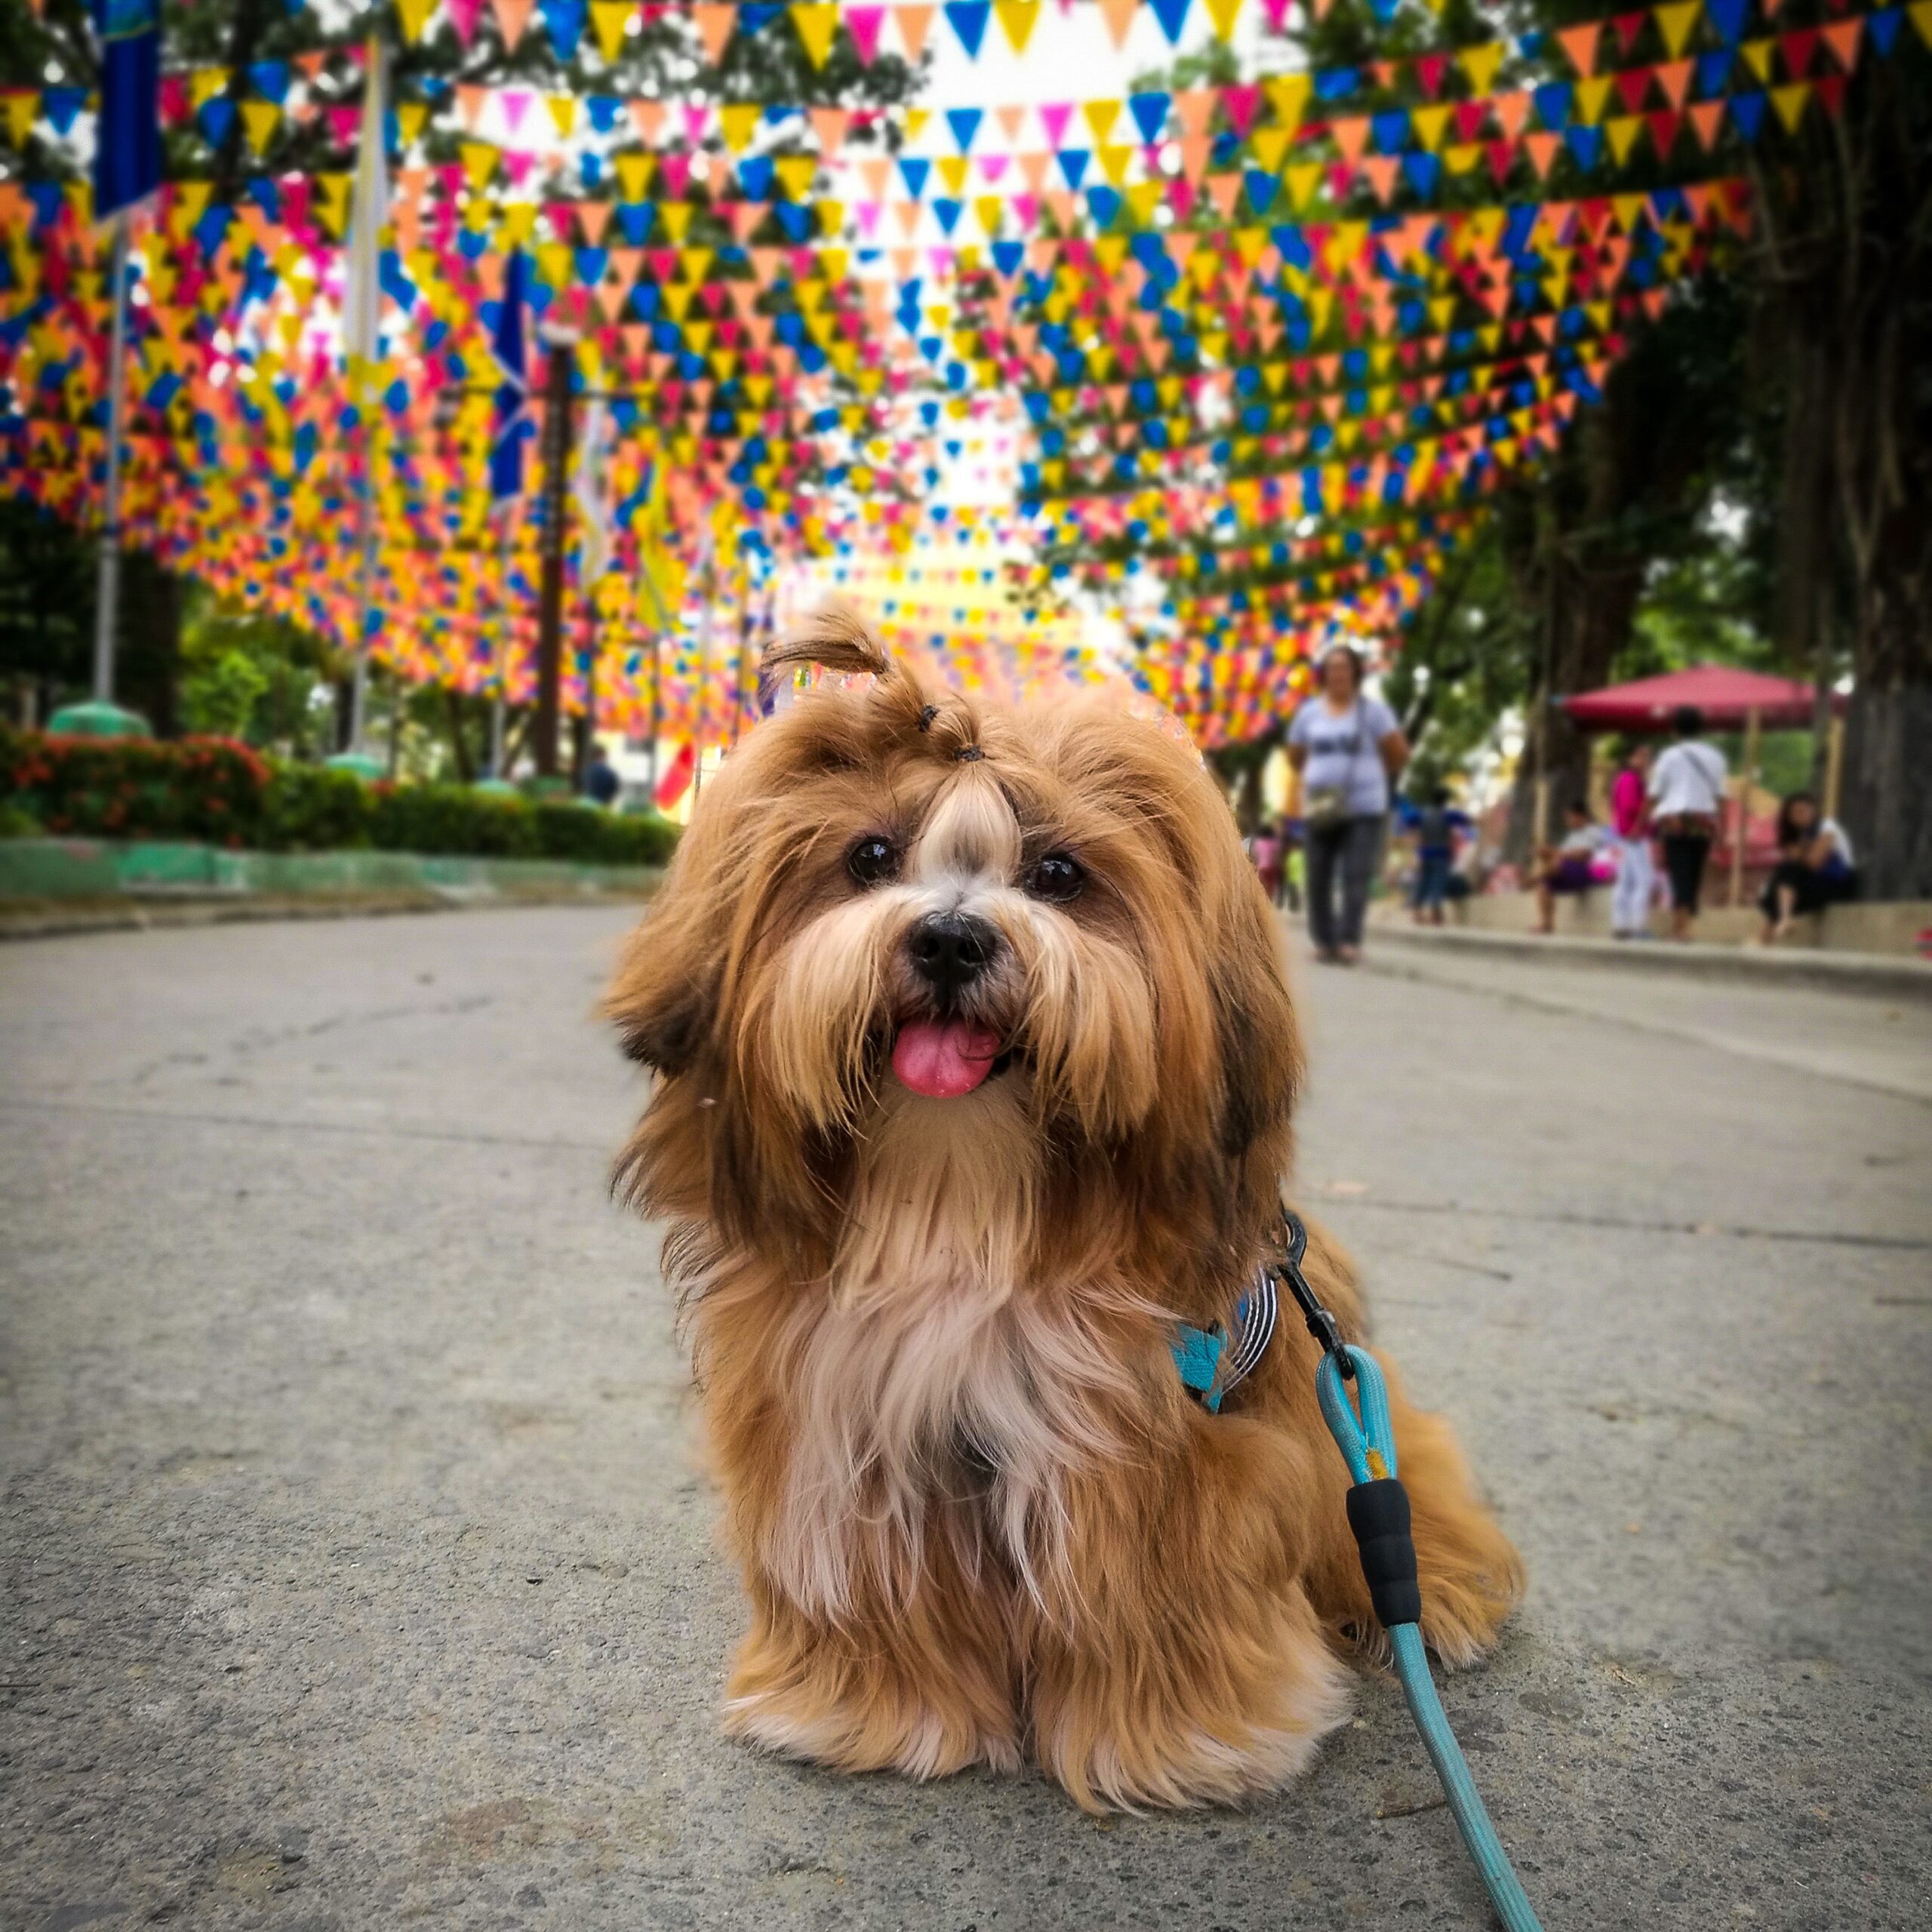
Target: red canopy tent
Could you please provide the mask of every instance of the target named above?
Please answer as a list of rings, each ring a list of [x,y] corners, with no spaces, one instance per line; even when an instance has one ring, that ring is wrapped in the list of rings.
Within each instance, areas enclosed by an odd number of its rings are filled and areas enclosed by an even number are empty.
[[[1684,706],[1694,706],[1703,713],[1706,729],[1721,731],[1746,729],[1754,711],[1761,728],[1807,728],[1812,723],[1815,691],[1810,685],[1745,670],[1713,665],[1700,665],[1678,672],[1564,698],[1561,703],[1580,728],[1651,734],[1669,730],[1673,713]],[[1832,708],[1841,714],[1846,706],[1842,696],[1833,695]]]

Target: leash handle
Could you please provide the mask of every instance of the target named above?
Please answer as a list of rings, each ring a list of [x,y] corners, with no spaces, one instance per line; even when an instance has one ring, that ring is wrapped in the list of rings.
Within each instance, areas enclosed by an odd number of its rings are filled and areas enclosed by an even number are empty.
[[[1346,1504],[1376,1615],[1389,1633],[1395,1667],[1407,1702],[1468,1850],[1505,1932],[1543,1932],[1540,1922],[1506,1856],[1444,1712],[1430,1673],[1420,1626],[1420,1600],[1407,1496],[1397,1477],[1397,1457],[1386,1384],[1374,1358],[1364,1349],[1344,1343],[1360,1408],[1351,1403],[1335,1354],[1326,1352],[1317,1371],[1317,1392],[1321,1409],[1354,1479]]]

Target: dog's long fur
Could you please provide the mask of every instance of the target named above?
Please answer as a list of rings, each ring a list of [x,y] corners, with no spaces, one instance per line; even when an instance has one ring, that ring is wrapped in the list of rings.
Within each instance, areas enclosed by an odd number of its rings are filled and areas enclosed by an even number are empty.
[[[1301,1062],[1276,925],[1220,798],[1187,749],[1107,697],[1075,696],[1008,711],[921,685],[853,619],[835,612],[767,658],[768,672],[812,661],[858,677],[823,683],[754,731],[712,783],[620,971],[609,1004],[628,1051],[659,1076],[619,1174],[632,1200],[672,1224],[666,1260],[684,1294],[713,1456],[752,1611],[727,1697],[730,1727],[765,1745],[851,1770],[892,1767],[918,1777],[1035,1758],[1088,1808],[1235,1801],[1294,1774],[1346,1709],[1344,1654],[1373,1623],[1342,1503],[1346,1478],[1313,1399],[1314,1348],[1290,1315],[1257,1374],[1214,1415],[1184,1392],[1168,1350],[1173,1324],[1226,1320],[1276,1222]],[[1446,1660],[1466,1663],[1486,1647],[1521,1588],[1517,1555],[1480,1503],[1447,1428],[1408,1405],[1391,1377],[1400,1466],[1412,1501],[1427,1638]],[[904,946],[915,920],[959,909],[990,921],[1001,945],[963,1010],[1008,1044],[1011,1064],[963,1098],[921,1098],[886,1070],[894,1028],[931,1001]],[[1315,1229],[1307,1272],[1352,1337],[1363,1334],[1361,1303],[1346,1258]],[[1050,851],[1077,859],[1086,889],[1064,904],[1028,891],[1032,868]],[[846,856],[866,835],[890,838],[903,855],[896,878],[862,887]]]

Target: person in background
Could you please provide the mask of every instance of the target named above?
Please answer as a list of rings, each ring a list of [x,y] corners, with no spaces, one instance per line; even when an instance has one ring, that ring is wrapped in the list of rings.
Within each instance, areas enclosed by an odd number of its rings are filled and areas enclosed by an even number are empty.
[[[1672,718],[1675,741],[1656,761],[1647,782],[1653,826],[1660,838],[1672,900],[1672,937],[1680,943],[1689,940],[1698,912],[1702,881],[1712,844],[1718,829],[1728,770],[1722,753],[1702,740],[1703,715],[1695,706],[1679,707]]]
[[[1789,795],[1781,804],[1776,829],[1779,862],[1758,902],[1764,919],[1759,940],[1767,944],[1788,936],[1796,917],[1814,913],[1854,896],[1856,883],[1850,839],[1835,820],[1822,816],[1814,795],[1802,790]]]
[[[1359,955],[1370,888],[1376,869],[1392,784],[1406,764],[1409,752],[1397,721],[1386,705],[1361,691],[1362,657],[1351,646],[1336,644],[1321,658],[1319,688],[1297,713],[1290,729],[1286,750],[1292,767],[1301,776],[1309,931],[1319,960],[1352,965]]]
[[[1538,912],[1537,934],[1553,934],[1555,898],[1559,896],[1586,894],[1598,881],[1595,867],[1608,841],[1604,829],[1595,823],[1587,801],[1579,798],[1565,809],[1566,835],[1558,848],[1540,847],[1534,876]]]
[[[1640,742],[1628,746],[1611,785],[1610,797],[1611,829],[1614,841],[1617,869],[1611,902],[1611,930],[1614,939],[1643,939],[1650,937],[1649,917],[1654,888],[1654,870],[1651,860],[1646,783],[1651,756],[1648,746]]]
[[[1278,822],[1278,835],[1281,856],[1275,903],[1278,907],[1284,905],[1290,913],[1299,915],[1303,908],[1303,832],[1300,820],[1284,811]]]
[[[601,746],[595,750],[585,778],[585,792],[596,805],[607,808],[614,804],[621,793],[622,784],[619,774],[610,763]]]
[[[1265,821],[1249,842],[1251,854],[1260,883],[1272,903],[1278,905],[1281,885],[1281,850],[1275,827]]]
[[[1412,912],[1414,924],[1441,926],[1444,921],[1444,903],[1448,897],[1458,830],[1469,829],[1469,820],[1453,808],[1453,795],[1447,787],[1437,786],[1429,794],[1429,801],[1419,814],[1415,832],[1417,870],[1412,897]]]

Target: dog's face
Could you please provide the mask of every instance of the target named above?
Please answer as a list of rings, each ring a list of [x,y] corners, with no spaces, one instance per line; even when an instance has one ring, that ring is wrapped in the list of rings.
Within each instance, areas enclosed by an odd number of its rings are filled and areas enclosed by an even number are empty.
[[[1069,697],[1034,709],[995,709],[920,685],[849,622],[831,617],[777,657],[873,673],[863,687],[820,686],[758,728],[709,784],[663,891],[632,944],[610,1001],[629,1051],[663,1076],[626,1161],[634,1191],[647,1207],[860,1294],[909,1271],[967,1264],[999,1285],[1112,1263],[1192,1271],[1251,1242],[1273,1204],[1298,1060],[1274,924],[1222,798],[1187,749],[1106,697]]]

